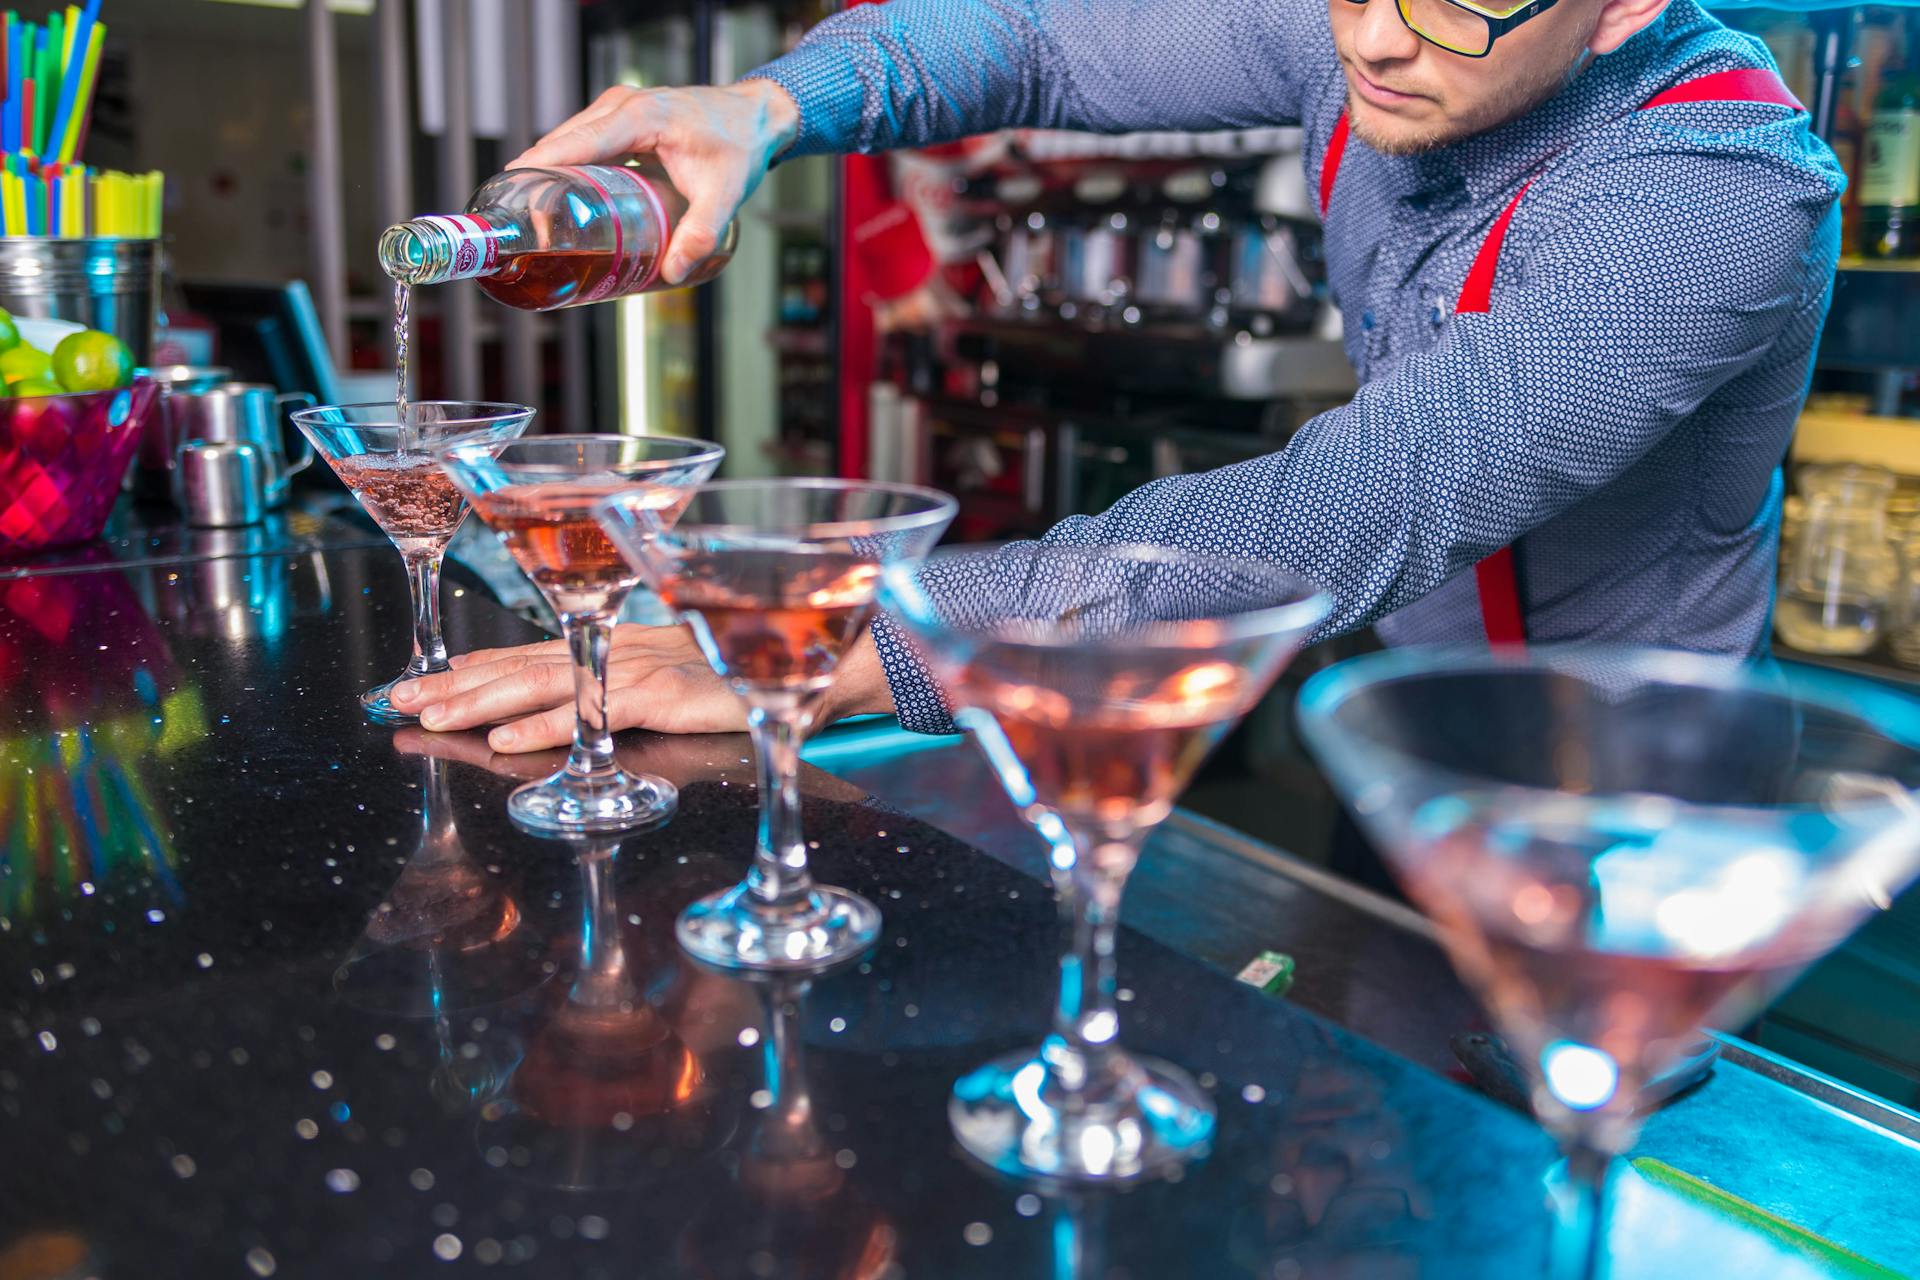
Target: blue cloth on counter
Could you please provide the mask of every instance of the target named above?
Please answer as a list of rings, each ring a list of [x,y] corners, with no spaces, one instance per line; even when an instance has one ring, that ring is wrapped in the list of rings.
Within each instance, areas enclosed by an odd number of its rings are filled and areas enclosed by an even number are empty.
[[[1044,537],[1080,545],[1140,541],[1270,559],[1329,588],[1336,600],[1322,637],[1374,624],[1389,643],[1485,641],[1470,567],[1497,548],[1516,542],[1527,633],[1534,642],[1609,642],[1749,655],[1763,648],[1771,606],[1782,485],[1779,468],[1807,385],[1838,255],[1841,169],[1798,112],[1767,104],[1706,102],[1637,109],[1664,88],[1717,71],[1774,65],[1760,41],[1728,30],[1691,0],[1676,0],[1659,19],[1522,119],[1420,156],[1388,156],[1352,140],[1328,209],[1325,257],[1349,355],[1364,384],[1351,403],[1310,420],[1283,450],[1251,462],[1147,484],[1099,515],[1069,517]],[[752,74],[783,84],[801,105],[800,153],[916,145],[1012,125],[1101,131],[1304,124],[1310,187],[1347,97],[1324,0],[894,0],[827,20],[787,56]],[[874,627],[904,725],[951,731],[941,694],[884,619]],[[1530,178],[1504,246],[1489,314],[1453,315],[1454,300],[1492,221]]]

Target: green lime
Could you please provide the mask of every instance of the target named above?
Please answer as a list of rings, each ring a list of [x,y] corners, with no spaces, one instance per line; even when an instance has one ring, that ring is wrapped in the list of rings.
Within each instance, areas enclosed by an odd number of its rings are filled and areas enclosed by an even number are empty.
[[[0,353],[11,349],[21,344],[21,337],[17,326],[11,314],[0,308]]]
[[[66,394],[65,388],[50,379],[26,378],[9,383],[8,392],[15,398],[25,398],[51,396]]]
[[[131,384],[134,362],[128,347],[115,336],[99,331],[85,330],[64,337],[54,349],[51,369],[59,383],[72,393],[114,390]]]
[[[23,343],[0,353],[0,379],[10,385],[24,379],[55,380],[52,359],[45,353]]]

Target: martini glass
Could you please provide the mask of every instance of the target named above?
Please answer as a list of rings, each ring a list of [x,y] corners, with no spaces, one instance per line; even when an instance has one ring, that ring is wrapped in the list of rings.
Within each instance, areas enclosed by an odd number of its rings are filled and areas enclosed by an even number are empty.
[[[1122,1181],[1149,1175],[1202,1152],[1213,1129],[1213,1105],[1188,1075],[1169,1064],[1127,1054],[1117,1046],[1114,952],[1121,894],[1147,835],[1166,815],[1206,754],[1265,692],[1329,605],[1313,586],[1263,563],[1142,546],[1081,547],[1018,543],[937,551],[917,575],[904,565],[885,573],[884,601],[943,685],[958,722],[973,732],[1014,803],[1049,843],[1065,936],[1053,1030],[1040,1047],[992,1061],[957,1082],[948,1111],[961,1146],[994,1170],[1063,1183]]]
[[[525,828],[544,834],[565,836],[635,830],[662,822],[673,813],[678,793],[669,781],[650,775],[632,775],[617,767],[607,716],[607,667],[614,617],[640,578],[592,517],[593,504],[622,493],[670,526],[692,490],[716,469],[725,451],[714,443],[670,437],[574,435],[521,440],[504,446],[457,445],[439,454],[443,467],[555,611],[570,649],[575,676],[576,728],[573,747],[563,768],[549,778],[516,789],[509,799],[509,813]]]
[[[743,480],[706,485],[693,494],[675,524],[640,496],[623,494],[600,507],[601,519],[614,541],[689,626],[712,668],[745,703],[759,766],[761,816],[753,864],[742,884],[692,904],[678,920],[679,941],[694,957],[720,967],[766,970],[818,968],[859,954],[878,937],[881,916],[870,902],[846,890],[813,881],[800,819],[799,747],[813,725],[842,655],[866,627],[883,564],[918,562],[944,530],[957,508],[951,498],[932,490],[871,482],[828,480]]]
[[[534,410],[520,405],[479,402],[413,402],[403,417],[392,402],[314,407],[293,413],[294,422],[401,553],[407,567],[412,600],[413,654],[403,673],[363,694],[360,701],[369,719],[382,724],[415,724],[417,716],[394,707],[388,698],[392,686],[406,680],[449,669],[439,613],[439,579],[445,548],[467,514],[467,504],[435,460],[434,450],[460,443],[484,450],[517,438],[532,420]]]
[[[1411,896],[1435,919],[1450,958],[1502,1028],[1529,1075],[1536,1114],[1559,1140],[1567,1159],[1555,1173],[1554,1275],[1587,1278],[1604,1272],[1606,1185],[1612,1162],[1634,1139],[1636,1095],[1709,1024],[1738,1025],[1902,889],[1920,868],[1920,710],[1912,700],[1852,678],[1662,651],[1534,651],[1521,656],[1435,651],[1374,654],[1327,669],[1304,687],[1299,710],[1306,739]]]

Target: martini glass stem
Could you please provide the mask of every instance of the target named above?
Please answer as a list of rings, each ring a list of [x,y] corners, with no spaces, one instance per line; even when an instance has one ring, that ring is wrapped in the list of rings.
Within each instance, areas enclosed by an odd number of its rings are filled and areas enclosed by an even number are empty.
[[[562,618],[574,671],[576,703],[575,737],[566,766],[567,773],[583,778],[605,777],[615,772],[614,746],[608,719],[608,667],[612,629],[609,615],[569,615]]]
[[[801,822],[799,783],[800,748],[812,716],[803,705],[790,699],[756,700],[750,704],[748,722],[757,760],[760,801],[759,825],[754,860],[746,880],[751,897],[771,907],[782,907],[804,900],[813,887]]]
[[[1606,1273],[1605,1256],[1609,1178],[1612,1171],[1612,1158],[1607,1152],[1583,1143],[1569,1147],[1564,1163],[1552,1184],[1555,1216],[1549,1274],[1553,1280],[1601,1280]]]
[[[413,650],[406,674],[410,677],[449,670],[447,652],[443,638],[439,606],[440,594],[440,577],[444,552],[405,556],[410,588],[413,631]]]
[[[1101,841],[1075,835],[1073,867],[1054,871],[1064,938],[1052,1034],[1041,1052],[1063,1085],[1075,1090],[1102,1079],[1111,1062],[1118,1028],[1115,951],[1120,901],[1136,853],[1130,842]]]

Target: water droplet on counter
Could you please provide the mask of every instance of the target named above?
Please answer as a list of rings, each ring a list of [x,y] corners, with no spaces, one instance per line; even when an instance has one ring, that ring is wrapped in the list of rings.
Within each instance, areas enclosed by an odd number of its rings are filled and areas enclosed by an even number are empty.
[[[267,1277],[274,1275],[277,1269],[277,1262],[271,1253],[264,1248],[256,1247],[246,1253],[245,1260],[248,1267],[256,1276]]]
[[[1039,1197],[1030,1193],[1020,1195],[1015,1202],[1016,1211],[1023,1217],[1032,1217],[1037,1216],[1043,1206]]]
[[[431,1189],[435,1184],[434,1174],[430,1170],[423,1168],[415,1168],[409,1176],[409,1182],[415,1189],[423,1192]]]
[[[756,1027],[746,1027],[739,1032],[737,1038],[739,1044],[743,1047],[751,1048],[760,1041],[760,1033]]]
[[[162,923],[166,918],[164,911],[154,907],[146,912],[146,917],[149,922],[155,924]]]
[[[1266,1096],[1266,1092],[1262,1086],[1255,1084],[1248,1084],[1242,1089],[1241,1094],[1243,1100],[1250,1104],[1257,1104],[1263,1102]]]
[[[388,1033],[380,1033],[374,1040],[375,1046],[382,1051],[392,1051],[396,1046],[397,1042],[394,1036]]]
[[[750,1105],[755,1109],[764,1110],[772,1105],[773,1097],[767,1089],[759,1089],[752,1092],[749,1098]]]
[[[857,1164],[857,1155],[852,1149],[841,1149],[835,1153],[835,1163],[841,1170],[851,1170]]]
[[[81,1020],[80,1026],[83,1033],[89,1037],[97,1036],[101,1033],[102,1025],[97,1018],[87,1017]]]
[[[606,1238],[610,1231],[610,1225],[606,1219],[596,1215],[585,1215],[578,1220],[578,1232],[584,1238],[590,1240],[601,1240]]]
[[[993,1235],[991,1227],[987,1223],[977,1221],[968,1224],[963,1230],[963,1237],[968,1244],[975,1246],[983,1246],[991,1242]]]
[[[490,1237],[485,1237],[476,1242],[472,1251],[475,1261],[484,1266],[490,1266],[500,1262],[503,1252],[502,1247],[498,1241]]]
[[[1116,999],[1122,1003],[1131,1002],[1135,999],[1135,993],[1132,989],[1121,987],[1116,992]]]
[[[52,1032],[43,1030],[38,1034],[37,1039],[43,1049],[48,1052],[54,1052],[58,1046],[58,1040]]]
[[[331,1088],[334,1082],[333,1076],[327,1071],[323,1069],[314,1071],[310,1078],[312,1084],[316,1089],[323,1090]]]
[[[458,1237],[450,1233],[443,1233],[435,1238],[432,1247],[435,1256],[444,1261],[458,1260],[462,1252],[462,1243]]]
[[[319,1130],[317,1123],[310,1118],[302,1118],[296,1122],[295,1131],[300,1138],[307,1140],[311,1140],[317,1137]]]
[[[77,973],[74,964],[63,962],[55,965],[55,975],[57,979],[63,981],[72,979]]]
[[[328,1188],[335,1193],[346,1194],[356,1191],[360,1185],[360,1178],[356,1171],[346,1168],[336,1168],[325,1174],[325,1182]]]
[[[183,1153],[175,1155],[170,1162],[173,1172],[181,1179],[192,1178],[197,1171],[197,1165],[191,1157]]]
[[[212,956],[208,953],[202,952],[196,958],[196,964],[202,969],[207,969],[212,967],[214,960]]]
[[[830,1020],[829,1027],[831,1032],[838,1033],[845,1031],[847,1024],[846,1020],[842,1017],[837,1016]]]

